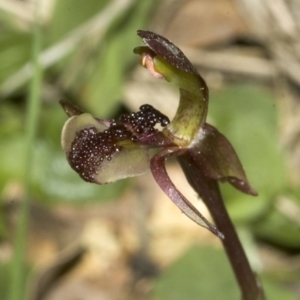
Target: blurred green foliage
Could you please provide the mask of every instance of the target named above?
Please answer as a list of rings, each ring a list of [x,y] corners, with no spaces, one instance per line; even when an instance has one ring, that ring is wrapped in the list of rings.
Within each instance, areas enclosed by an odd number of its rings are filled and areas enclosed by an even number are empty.
[[[221,249],[205,246],[201,247],[197,246],[193,246],[158,279],[154,289],[154,300],[176,300],[187,299],[191,300],[206,299],[217,299],[228,300],[239,299],[240,294],[231,269],[223,250]],[[276,282],[264,277],[262,281],[267,299],[278,300],[296,300],[297,298],[285,288],[279,286]]]
[[[10,281],[10,276],[7,275],[10,273],[11,266],[12,267],[10,262],[4,262],[6,263],[0,262],[0,286],[1,296],[1,300],[4,300],[9,299],[9,287],[11,282]],[[25,270],[24,269],[25,276],[23,277],[30,276],[32,270],[30,266],[26,265]],[[23,280],[21,289],[23,292],[25,297],[26,284]]]
[[[19,32],[15,30],[8,28],[2,28],[0,32],[0,84],[8,78],[29,60],[31,56],[31,32]]]
[[[71,169],[67,163],[60,147],[60,137],[61,129],[67,117],[58,104],[60,98],[71,99],[87,110],[101,117],[112,117],[119,108],[122,97],[122,88],[125,77],[136,59],[132,53],[132,48],[140,42],[136,34],[137,28],[144,28],[157,1],[129,1],[128,7],[119,12],[116,17],[108,20],[104,36],[93,36],[79,43],[67,56],[63,56],[53,65],[49,68],[44,70],[44,84],[42,104],[39,120],[38,136],[35,147],[32,186],[35,196],[42,201],[60,201],[69,200],[79,204],[83,201],[114,198],[123,190],[127,180],[105,186],[95,186],[81,180]],[[27,85],[21,84],[18,89],[9,91],[10,96],[0,103],[0,171],[0,194],[9,182],[21,182],[24,165],[24,128],[26,95]],[[62,42],[85,24],[102,13],[111,2],[106,0],[99,1],[89,0],[84,2],[80,1],[67,0],[65,1],[56,1],[50,20],[42,29],[44,33],[44,51]],[[30,63],[31,57],[32,32],[10,28],[11,20],[1,29],[0,40],[0,86],[26,64]],[[47,86],[50,90],[50,97],[47,93]],[[53,94],[58,98],[52,98]]]
[[[51,45],[57,42],[62,39],[79,25],[87,21],[102,10],[109,1],[107,0],[102,0],[98,1],[90,0],[83,2],[79,0],[66,0],[62,1],[56,1],[51,17],[51,21],[47,27],[44,29],[47,34],[47,39],[46,44]]]

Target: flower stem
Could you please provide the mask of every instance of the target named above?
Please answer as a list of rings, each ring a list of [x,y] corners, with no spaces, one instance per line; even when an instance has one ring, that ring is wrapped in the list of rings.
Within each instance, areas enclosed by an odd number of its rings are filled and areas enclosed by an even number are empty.
[[[222,241],[224,247],[232,267],[241,291],[243,300],[264,300],[265,298],[261,284],[252,271],[248,260],[227,211],[222,198],[217,181],[209,178],[198,168],[190,154],[188,152],[178,157],[179,162],[190,184],[203,200],[210,212],[218,229],[223,233],[225,237]]]

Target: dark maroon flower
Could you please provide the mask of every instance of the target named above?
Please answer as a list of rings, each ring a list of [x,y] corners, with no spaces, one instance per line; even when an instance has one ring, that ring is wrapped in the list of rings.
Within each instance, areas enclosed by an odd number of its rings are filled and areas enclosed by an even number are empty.
[[[171,122],[168,118],[150,105],[143,105],[138,112],[127,115],[123,115],[117,120],[102,120],[80,110],[67,102],[61,102],[66,112],[70,117],[64,126],[62,136],[62,146],[70,165],[84,180],[99,184],[104,184],[124,178],[142,174],[150,168],[155,180],[162,189],[179,208],[184,213],[196,223],[210,230],[220,238],[224,238],[223,234],[212,224],[206,220],[198,210],[180,193],[170,179],[166,171],[165,164],[166,159],[188,154],[191,162],[196,165],[202,175],[214,180],[226,181],[244,193],[256,195],[255,191],[249,184],[244,171],[235,151],[227,139],[212,126],[206,123],[206,117],[208,108],[209,94],[207,86],[204,80],[178,47],[165,38],[152,32],[139,30],[138,34],[143,40],[146,46],[135,48],[134,52],[141,55],[141,63],[155,78],[163,78],[180,88],[180,102],[175,116]],[[149,152],[150,148],[159,148],[159,152],[151,158]],[[159,123],[163,128],[160,132],[156,126]]]

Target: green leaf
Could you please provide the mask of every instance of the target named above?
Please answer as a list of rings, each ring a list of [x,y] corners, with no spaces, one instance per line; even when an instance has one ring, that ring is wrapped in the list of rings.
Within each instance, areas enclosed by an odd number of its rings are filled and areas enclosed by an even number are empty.
[[[300,249],[300,228],[299,223],[294,221],[290,219],[286,216],[282,214],[279,210],[272,206],[269,212],[263,219],[253,224],[253,229],[256,236],[278,246],[293,249]]]
[[[88,0],[84,1],[78,0],[66,0],[62,1],[56,1],[54,9],[52,15],[52,19],[47,30],[47,35],[48,43],[51,44],[56,42],[62,38],[73,29],[93,16],[101,11],[101,9],[110,1],[106,0]]]
[[[95,68],[91,76],[85,83],[83,98],[82,100],[85,104],[88,110],[93,112],[93,114],[98,115],[105,118],[113,113],[120,102],[122,97],[122,84],[124,76],[124,70],[126,59],[126,51],[123,50],[123,38],[117,36],[112,39],[108,40],[108,43],[103,53],[95,62]]]
[[[136,32],[137,28],[143,28],[148,21],[151,11],[158,1],[136,1],[135,5],[114,22],[106,35],[104,44],[103,41],[99,46],[100,51],[93,64],[93,70],[90,77],[86,78],[86,86],[83,87],[84,102],[88,111],[92,111],[94,115],[98,115],[104,118],[111,116],[114,112],[122,99],[123,93],[123,84],[130,67],[137,60],[132,53],[132,46],[136,45],[139,41]]]
[[[24,137],[20,134],[16,134],[6,138],[1,138],[0,157],[0,192],[4,188],[5,184],[10,180],[17,180],[21,181],[23,178],[24,160],[25,162],[24,149]]]
[[[0,83],[4,82],[10,76],[20,68],[27,62],[28,62],[31,56],[31,38],[30,34],[22,33],[11,31],[7,31],[5,32],[1,32],[0,37]]]
[[[266,297],[266,299],[275,300],[296,300],[299,298],[298,297],[287,289],[285,288],[279,283],[271,279],[266,276],[262,276],[261,280],[263,285]]]
[[[0,284],[1,296],[1,300],[8,300],[10,299],[9,294],[9,287],[11,283],[10,280],[11,282],[10,276],[7,275],[11,273],[12,264],[9,262],[5,262],[1,261],[0,264]],[[29,276],[32,270],[31,270],[30,266],[26,265],[24,271],[25,276],[26,280]],[[27,287],[26,286],[26,282],[22,281],[22,286],[19,287],[25,292],[23,293],[26,294]]]
[[[40,124],[38,133],[40,138],[44,140],[59,151],[61,151],[61,131],[63,126],[66,121],[66,115],[57,101],[51,104],[44,104],[40,112]]]
[[[23,128],[23,117],[21,112],[17,108],[17,107],[7,102],[5,103],[2,102],[0,105],[0,139],[8,137],[10,137],[16,133],[20,133]]]
[[[201,247],[197,246],[192,246],[185,254],[157,279],[154,288],[154,300],[180,300],[184,299],[193,300],[205,299],[232,300],[236,300],[240,299],[240,292],[229,265],[226,255],[222,249],[206,246]],[[265,276],[264,275],[262,282],[266,295],[266,299],[279,300],[297,300],[296,296],[290,292],[277,282]]]
[[[127,184],[126,180],[118,181],[120,182],[102,186],[100,186],[83,181],[71,168],[68,163],[62,150],[57,151],[56,147],[47,142],[39,141],[35,150],[35,156],[33,176],[33,184],[35,195],[45,200],[52,202],[60,202],[64,201],[71,202],[75,204],[85,203],[88,201],[96,202],[114,199],[122,192]]]
[[[210,247],[201,247],[195,246],[191,248],[158,279],[155,285],[154,290],[155,300],[178,300],[187,299],[191,300],[208,299],[213,299],[228,300],[239,299],[239,292],[231,270],[224,252],[218,249]]]
[[[242,195],[237,191],[233,192],[231,187],[228,186],[227,193],[223,193],[227,195],[227,207],[230,215],[234,222],[239,223],[248,223],[252,224],[254,222],[263,218],[270,208],[273,200],[265,196],[260,193],[258,197],[249,197]],[[222,193],[226,190],[222,188]]]

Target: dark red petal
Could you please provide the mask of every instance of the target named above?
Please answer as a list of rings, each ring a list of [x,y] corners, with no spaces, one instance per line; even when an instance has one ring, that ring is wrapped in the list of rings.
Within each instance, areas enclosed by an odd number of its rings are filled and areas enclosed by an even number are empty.
[[[155,179],[158,184],[164,192],[176,205],[183,213],[196,223],[201,226],[206,228],[219,237],[219,238],[223,239],[224,235],[212,224],[186,199],[177,189],[170,179],[167,173],[165,166],[165,161],[168,157],[177,156],[184,153],[187,149],[181,149],[177,147],[175,148],[166,148],[164,149],[153,157],[150,162],[150,168]]]
[[[236,153],[229,141],[212,126],[205,123],[199,134],[198,141],[193,144],[189,149],[189,151],[195,162],[204,173],[209,177],[213,179],[227,181],[242,192],[253,195],[257,195],[257,193],[250,185],[245,174],[244,170]]]
[[[196,69],[192,64],[186,57],[180,49],[167,39],[153,32],[144,30],[138,30],[137,33],[141,38],[142,36],[143,41],[155,54],[160,56],[169,63],[175,67],[183,71],[190,73],[199,75]]]
[[[59,102],[60,104],[63,108],[66,114],[70,117],[82,114],[83,113],[85,113],[76,106],[70,102],[65,100],[60,100]]]

